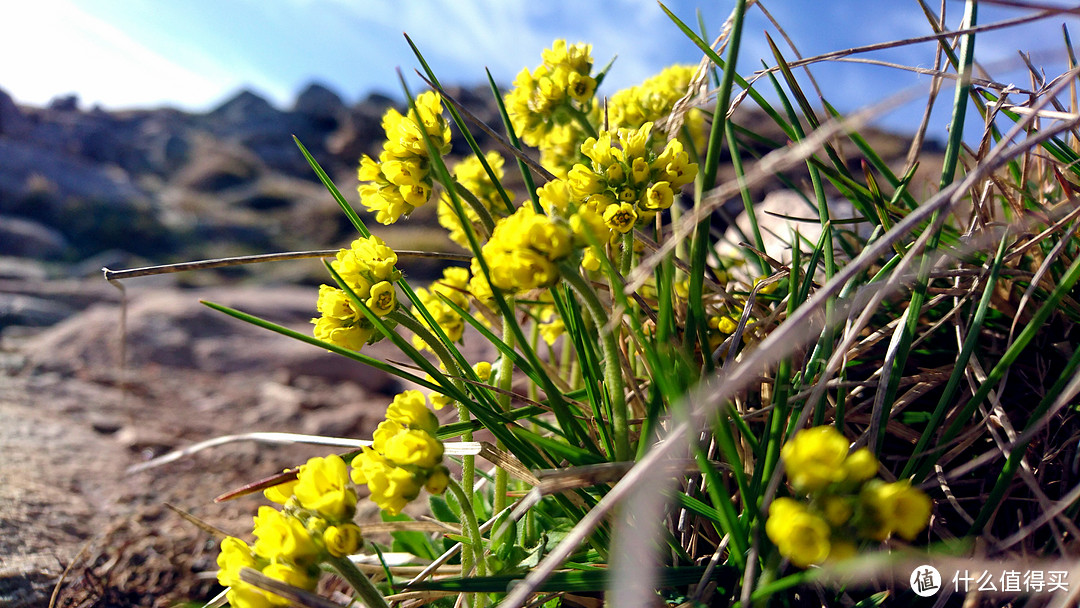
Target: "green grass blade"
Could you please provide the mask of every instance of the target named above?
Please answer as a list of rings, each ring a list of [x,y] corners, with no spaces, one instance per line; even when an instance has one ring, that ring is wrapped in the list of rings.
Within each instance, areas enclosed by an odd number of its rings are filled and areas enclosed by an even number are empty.
[[[983,292],[974,314],[967,328],[967,335],[964,340],[953,371],[923,432],[913,450],[913,457],[909,459],[899,478],[908,478],[913,472],[921,469],[922,454],[937,431],[948,410],[953,407],[955,395],[965,374],[970,359],[979,342],[981,332],[991,303],[1005,255],[1007,239],[1003,237],[1000,243],[989,273]],[[916,483],[921,482],[922,477],[916,477]]]
[[[213,309],[243,321],[288,337],[325,349],[329,351],[349,358],[402,379],[419,385],[430,390],[441,390],[440,386],[421,377],[356,351],[349,350],[331,343],[320,340],[314,337],[234,309],[207,301],[200,302]]]

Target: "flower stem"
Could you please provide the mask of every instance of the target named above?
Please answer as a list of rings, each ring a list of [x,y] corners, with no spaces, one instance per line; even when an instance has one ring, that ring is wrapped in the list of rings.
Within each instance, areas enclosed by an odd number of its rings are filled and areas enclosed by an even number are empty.
[[[389,608],[388,604],[382,595],[368,577],[356,567],[354,563],[347,557],[336,557],[330,556],[326,559],[334,569],[358,594],[362,603],[369,608]]]
[[[621,252],[619,272],[625,277],[631,270],[634,251],[634,235],[632,230],[627,232],[623,235],[622,252]]]
[[[467,576],[468,572],[465,556],[471,553],[471,561],[475,564],[476,576],[481,577],[486,575],[486,565],[484,561],[484,553],[483,540],[470,497],[457,482],[451,479],[446,487],[454,494],[461,506],[464,524],[464,531],[470,539],[471,551],[462,551],[462,577]],[[477,594],[477,599],[472,605],[477,606],[483,603],[483,594]]]
[[[604,353],[605,388],[611,401],[612,412],[610,421],[614,443],[615,452],[614,457],[616,461],[631,460],[631,452],[629,442],[628,413],[620,357],[614,330],[604,330],[609,323],[609,318],[598,296],[586,279],[579,274],[577,269],[564,264],[561,268],[561,275],[579,295],[593,319],[597,327]]]
[[[513,360],[504,354],[500,358],[500,363],[498,371],[498,385],[501,390],[497,396],[498,402],[503,411],[508,411],[510,404],[510,391],[512,387],[513,371]],[[493,513],[499,513],[506,507],[507,497],[508,474],[504,468],[498,467],[495,474],[495,486],[493,500]],[[514,319],[503,319],[503,340],[511,348],[515,348],[515,335],[511,324]],[[513,309],[512,301],[507,304]],[[500,441],[497,447],[504,447]]]
[[[565,106],[567,110],[574,119],[577,124],[581,127],[588,137],[598,137],[597,131],[590,121],[586,113],[574,107],[568,102]]]

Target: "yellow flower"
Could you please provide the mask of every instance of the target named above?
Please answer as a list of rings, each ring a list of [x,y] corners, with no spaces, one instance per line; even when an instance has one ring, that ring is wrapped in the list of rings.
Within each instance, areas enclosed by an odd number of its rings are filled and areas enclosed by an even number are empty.
[[[860,532],[869,538],[876,540],[885,540],[894,532],[906,540],[911,541],[928,525],[932,509],[932,504],[928,496],[919,489],[911,487],[909,479],[886,484],[879,480],[871,480],[864,485],[859,497],[862,514]]]
[[[548,182],[536,190],[539,201],[543,209],[550,214],[555,213],[563,215],[567,215],[570,210],[571,202],[575,199],[571,189],[566,179],[555,179]]]
[[[480,361],[473,366],[473,371],[481,381],[486,382],[489,380],[492,374],[492,363],[485,361]]]
[[[636,185],[642,184],[649,180],[650,174],[650,168],[648,163],[643,156],[637,156],[633,158],[631,166],[631,182]]]
[[[674,194],[669,183],[665,181],[660,181],[649,187],[642,201],[642,205],[645,209],[654,211],[663,210],[670,208],[674,199]]]
[[[278,484],[267,488],[263,491],[264,497],[272,502],[283,505],[293,496],[293,489],[298,481],[294,480]],[[288,472],[287,468],[284,472]]]
[[[731,316],[726,315],[721,317],[712,317],[709,321],[710,326],[715,328],[720,334],[729,335],[735,332],[738,326],[739,320]]]
[[[567,228],[554,222],[551,218],[537,213],[529,206],[523,206],[512,215],[499,221],[489,241],[484,246],[482,252],[491,270],[491,281],[495,286],[515,293],[553,285],[559,277],[555,262],[569,255],[572,244],[570,232]]]
[[[324,315],[329,317],[333,317],[344,320],[359,320],[363,317],[357,310],[353,308],[352,302],[348,296],[343,290],[327,285],[321,285],[316,306],[317,310]]]
[[[689,162],[689,156],[678,139],[669,141],[661,154],[651,164],[653,168],[659,171],[659,178],[663,181],[667,181],[673,189],[677,189],[694,181],[698,168],[698,164]]]
[[[399,466],[406,466],[410,465],[425,469],[431,469],[442,461],[443,453],[443,446],[433,435],[424,431],[410,429],[401,431],[386,439],[382,446],[382,452],[385,458]]]
[[[328,552],[333,556],[338,557],[345,557],[356,553],[361,545],[363,541],[361,530],[356,524],[350,523],[347,523],[336,526],[329,526],[323,532],[323,540]]]
[[[585,250],[581,265],[583,269],[590,271],[596,271],[600,269],[601,265],[600,259],[596,255],[592,248]],[[549,339],[545,336],[545,340]],[[553,336],[556,338],[559,336]]]
[[[435,410],[440,410],[453,402],[453,399],[437,392],[430,392],[428,398]]]
[[[638,85],[614,93],[608,101],[608,113],[610,124],[618,128],[636,128],[649,121],[657,121],[668,117],[677,101],[685,95],[696,69],[694,65],[675,65],[669,67]],[[701,117],[697,115],[696,119],[700,123]],[[692,124],[695,119],[691,117]]]
[[[233,537],[227,537],[221,541],[221,550],[217,558],[218,570],[217,579],[222,586],[231,587],[243,584],[239,577],[240,570],[245,567],[259,569],[258,562],[250,547],[240,539]]]
[[[843,467],[845,472],[845,476],[848,481],[857,482],[867,481],[875,476],[878,470],[878,462],[876,458],[868,448],[864,447],[857,450],[849,455],[844,462]]]
[[[582,164],[575,164],[568,173],[566,180],[562,182],[568,187],[570,193],[574,198],[581,199],[585,199],[591,195],[603,192],[607,187],[606,179],[589,168]],[[614,167],[619,167],[619,165],[611,165]]]
[[[624,234],[632,230],[637,220],[638,215],[633,205],[626,203],[608,205],[603,214],[603,219],[607,227],[617,232]]]
[[[595,104],[591,103],[597,82],[590,75],[592,66],[591,45],[581,44],[568,45],[565,40],[556,40],[551,49],[542,51],[543,63],[532,71],[526,69],[519,73],[505,99],[508,114],[514,129],[525,143],[544,149],[547,137],[554,129],[571,121],[566,114],[565,108],[569,107],[578,112],[588,111]]]
[[[843,464],[848,454],[848,440],[832,426],[822,426],[801,430],[782,448],[781,453],[789,480],[795,489],[804,492],[812,492],[820,490],[832,483],[845,480]]]
[[[320,318],[313,318],[314,327],[313,334],[316,338],[350,350],[359,350],[374,336],[374,328],[363,326],[358,322],[332,317],[325,316]]]
[[[824,562],[830,554],[830,528],[822,518],[807,511],[803,506],[791,499],[778,498],[770,505],[769,516],[766,522],[766,532],[771,541],[776,545],[781,554],[789,559],[796,567],[804,568]]]
[[[365,448],[353,461],[352,478],[356,484],[367,484],[373,503],[395,516],[412,500],[418,496],[422,485],[417,479],[417,475],[407,469],[395,466],[370,448]]]
[[[387,281],[382,281],[372,286],[370,290],[370,295],[368,299],[365,303],[374,313],[380,316],[384,316],[390,313],[394,308],[396,304],[396,299],[393,284]]]
[[[318,581],[304,570],[290,564],[282,562],[274,562],[265,567],[262,572],[267,577],[307,591],[313,591]],[[274,593],[264,592],[272,605],[279,606],[289,606],[293,605],[291,601]]]
[[[429,475],[425,484],[425,488],[430,494],[439,495],[445,492],[450,480],[448,469],[444,466],[438,467]]]
[[[838,527],[845,525],[851,518],[854,512],[854,508],[850,499],[844,496],[827,496],[823,499],[822,508],[824,516],[831,526]]]
[[[406,186],[423,185],[429,171],[426,161],[426,157],[411,157],[403,160],[388,160],[381,163],[381,169],[387,181],[398,186]]]
[[[269,608],[275,605],[271,601],[269,595],[259,589],[245,583],[241,583],[230,587],[226,596],[230,606],[233,608]]]
[[[371,275],[372,283],[391,279],[398,259],[396,252],[377,236],[372,236],[356,238],[350,245],[350,250],[358,263]]]
[[[438,425],[437,418],[425,407],[423,394],[418,391],[406,391],[396,397],[387,410],[387,418],[381,422],[373,435],[373,446],[364,449],[353,461],[351,476],[354,483],[367,485],[373,501],[381,508],[395,514],[418,495],[421,487],[438,488],[446,486],[440,480],[446,469],[441,464],[444,451],[443,445],[434,435]]]
[[[376,220],[384,224],[390,224],[407,215],[430,199],[433,184],[430,172],[430,154],[425,137],[427,135],[438,154],[445,155],[450,149],[450,133],[448,124],[442,117],[441,98],[434,92],[425,92],[415,99],[416,109],[410,111],[407,117],[392,108],[384,114],[382,124],[386,137],[378,162],[365,155],[362,159],[358,171],[359,184],[358,189],[362,203],[369,211],[376,214]]]
[[[331,521],[338,521],[351,519],[355,511],[357,497],[353,489],[348,486],[349,476],[345,462],[337,455],[331,455],[324,458],[316,457],[309,459],[307,463],[300,468],[298,479],[293,491],[302,508],[313,510]]]
[[[286,559],[299,562],[314,558],[318,553],[318,548],[300,521],[269,506],[261,506],[254,518],[254,532],[256,539],[253,549],[255,554],[269,560]]]
[[[404,427],[422,430],[433,435],[439,427],[438,420],[431,411],[427,408],[423,394],[417,390],[407,390],[395,396],[392,402],[387,408],[386,419],[397,423]]]

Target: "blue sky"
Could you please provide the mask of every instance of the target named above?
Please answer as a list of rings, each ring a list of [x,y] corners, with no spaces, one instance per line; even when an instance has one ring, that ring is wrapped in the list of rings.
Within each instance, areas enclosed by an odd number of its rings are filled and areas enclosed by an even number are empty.
[[[672,62],[696,63],[701,56],[650,0],[454,0],[36,0],[32,2],[6,0],[0,27],[0,86],[21,103],[40,105],[59,94],[76,93],[85,107],[97,105],[112,109],[166,105],[191,110],[207,110],[243,88],[250,88],[284,108],[307,82],[316,81],[329,85],[351,103],[373,90],[398,94],[395,67],[411,73],[416,62],[401,33],[408,31],[444,82],[468,84],[484,81],[484,68],[490,69],[498,82],[508,84],[522,67],[538,65],[541,51],[556,38],[591,42],[598,67],[617,55],[605,92],[637,83]],[[930,32],[925,19],[914,0],[772,0],[765,3],[805,56]],[[928,87],[929,79],[891,69],[846,63],[817,65],[814,70],[830,101],[845,111],[855,110],[907,85]],[[1018,67],[1017,49],[1033,53],[1051,78],[1065,69],[1061,25],[1068,22],[1074,36],[1080,35],[1080,18],[1060,16],[1004,34],[988,34],[978,40],[979,57],[989,65],[1004,61]],[[732,0],[701,2],[675,0],[666,5],[685,20],[695,21],[699,4],[711,40],[734,5]],[[762,31],[771,27],[759,11],[751,9],[740,63],[745,74],[756,69],[769,54]],[[872,58],[930,68],[933,46],[921,45],[875,53]],[[1023,14],[1014,8],[983,6],[980,24]],[[1024,72],[996,69],[997,79],[1027,86]],[[949,23],[955,28],[963,11],[963,2],[948,0]],[[909,110],[884,121],[889,126],[909,124],[916,114]]]

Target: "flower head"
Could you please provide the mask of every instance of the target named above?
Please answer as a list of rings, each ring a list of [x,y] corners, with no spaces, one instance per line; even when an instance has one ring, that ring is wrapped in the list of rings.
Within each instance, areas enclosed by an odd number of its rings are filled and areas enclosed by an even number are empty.
[[[833,426],[823,426],[801,430],[782,448],[781,453],[789,480],[797,490],[809,492],[822,489],[832,483],[842,481],[847,476],[842,466],[848,454],[848,441]]]
[[[378,427],[373,435],[373,443],[354,458],[351,476],[354,483],[367,485],[373,500],[380,508],[397,515],[425,487],[436,494],[445,489],[448,472],[442,461],[444,448],[434,434],[437,429],[437,420],[426,407],[422,393],[418,391],[406,391],[396,397],[387,410],[387,417]]]
[[[570,230],[546,216],[538,214],[529,206],[522,206],[514,214],[498,222],[489,242],[484,245],[482,252],[490,268],[492,283],[498,288],[516,293],[553,285],[558,279],[559,275],[556,263],[570,254],[572,245]]]
[[[323,517],[332,521],[342,521],[351,519],[355,511],[357,497],[354,490],[348,485],[349,479],[347,468],[343,460],[338,455],[331,455],[324,458],[316,457],[309,459],[305,465],[301,466],[293,492],[301,506],[306,509],[316,511]]]
[[[318,549],[304,525],[296,518],[268,506],[261,506],[254,518],[254,532],[256,539],[253,548],[255,554],[267,560],[279,560],[284,559],[300,562],[307,561],[318,555]]]
[[[358,189],[362,204],[371,212],[376,214],[376,221],[385,224],[394,223],[428,201],[434,188],[430,172],[431,161],[428,141],[439,155],[444,155],[450,150],[450,132],[448,123],[442,116],[441,98],[435,92],[425,92],[415,98],[415,107],[406,116],[392,108],[383,115],[382,126],[387,137],[377,161],[365,155],[362,159],[358,172],[360,183]]]
[[[766,534],[778,548],[782,556],[788,557],[795,566],[803,568],[824,562],[830,554],[830,527],[821,517],[811,513],[800,503],[788,498],[778,498],[770,505],[769,516],[766,522]]]

